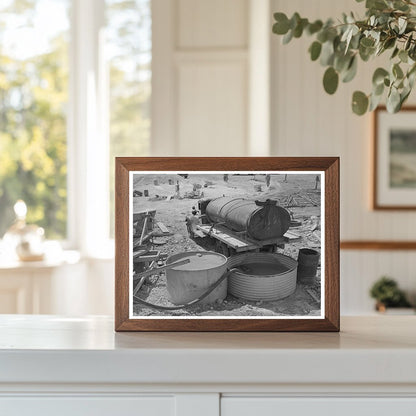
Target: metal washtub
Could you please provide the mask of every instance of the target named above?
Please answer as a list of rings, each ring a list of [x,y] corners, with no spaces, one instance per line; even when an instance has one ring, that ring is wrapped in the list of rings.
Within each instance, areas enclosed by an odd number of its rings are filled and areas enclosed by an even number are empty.
[[[231,272],[228,278],[228,292],[236,297],[248,300],[257,301],[271,301],[281,299],[290,295],[296,290],[297,268],[298,262],[290,257],[276,253],[244,253],[229,258],[227,264],[227,268],[230,269],[238,267],[240,269]],[[258,270],[256,273],[256,266]]]
[[[227,258],[221,254],[209,251],[203,252],[196,252],[185,252],[172,255],[167,260],[167,264],[173,263],[179,260],[190,259],[190,263],[180,266],[171,268],[166,271],[167,289],[173,304],[184,304],[192,301],[196,299],[212,286],[223,276],[226,271]],[[227,278],[221,284],[210,293],[200,304],[210,304],[225,298],[227,294]]]

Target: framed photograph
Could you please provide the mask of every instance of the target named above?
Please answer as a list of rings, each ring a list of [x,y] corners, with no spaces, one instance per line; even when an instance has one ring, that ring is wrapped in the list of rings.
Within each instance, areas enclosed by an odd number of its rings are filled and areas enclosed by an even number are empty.
[[[374,113],[374,146],[373,209],[398,210],[407,210],[416,209],[416,107],[405,107],[399,113],[393,114],[388,113],[384,107],[380,107]]]
[[[287,158],[274,157],[260,158],[133,158],[116,158],[116,202],[115,331],[339,331],[339,159],[335,157]]]

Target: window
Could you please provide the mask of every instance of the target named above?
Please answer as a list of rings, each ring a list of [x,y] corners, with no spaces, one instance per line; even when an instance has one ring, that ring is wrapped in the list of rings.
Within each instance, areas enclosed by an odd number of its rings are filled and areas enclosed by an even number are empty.
[[[109,148],[110,158],[110,228],[112,237],[114,232],[114,157],[119,156],[141,156],[149,154],[150,136],[150,112],[151,78],[151,9],[150,0],[107,0],[106,16],[107,42],[110,88],[109,92],[110,100],[110,144]]]
[[[28,206],[28,221],[44,227],[49,238],[65,238],[67,219],[67,195],[66,182],[67,166],[66,147],[67,143],[66,128],[66,114],[68,95],[68,76],[69,12],[69,0],[3,0],[0,9],[0,236],[2,236],[14,219],[13,206],[17,199],[24,199]],[[54,19],[50,18],[52,12]]]
[[[13,206],[17,199],[24,199],[28,206],[28,220],[45,228],[47,238],[67,240],[88,255],[103,242],[113,235],[114,199],[114,156],[147,155],[149,151],[150,132],[151,60],[151,0],[2,0],[0,7],[0,238],[13,220]]]

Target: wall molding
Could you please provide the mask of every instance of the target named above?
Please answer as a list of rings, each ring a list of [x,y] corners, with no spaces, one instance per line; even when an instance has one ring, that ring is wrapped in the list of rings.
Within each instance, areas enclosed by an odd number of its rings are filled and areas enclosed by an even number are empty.
[[[348,241],[341,241],[340,246],[340,250],[380,250],[399,251],[416,250],[416,241],[389,241],[367,240],[359,241],[350,240]]]

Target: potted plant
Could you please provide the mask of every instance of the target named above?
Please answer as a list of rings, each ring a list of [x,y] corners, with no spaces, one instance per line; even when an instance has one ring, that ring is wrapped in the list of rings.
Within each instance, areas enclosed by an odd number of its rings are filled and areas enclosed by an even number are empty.
[[[405,294],[398,286],[397,282],[393,279],[386,276],[383,276],[378,280],[374,283],[370,290],[370,296],[376,300],[376,310],[380,312],[386,312],[388,308],[411,308],[411,305],[407,299]],[[409,312],[408,310],[405,312]]]
[[[360,19],[352,13],[345,14],[336,21],[330,18],[326,21],[318,20],[312,22],[296,13],[290,18],[280,11],[274,14],[275,22],[272,29],[275,34],[283,36],[283,43],[287,44],[294,38],[298,38],[305,34],[312,36],[314,40],[309,47],[309,53],[312,61],[318,61],[326,68],[323,78],[323,85],[326,92],[331,95],[336,92],[339,82],[350,82],[356,75],[359,61],[366,62],[375,57],[385,54],[389,54],[390,65],[378,67],[375,71],[372,78],[372,91],[368,94],[361,91],[354,91],[352,99],[352,111],[358,115],[362,115],[375,109],[385,94],[387,110],[392,113],[399,111],[413,89],[416,76],[416,0],[365,0],[365,17]],[[361,4],[364,0],[355,0]]]

